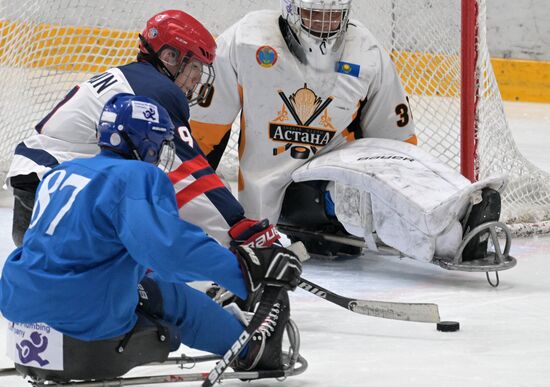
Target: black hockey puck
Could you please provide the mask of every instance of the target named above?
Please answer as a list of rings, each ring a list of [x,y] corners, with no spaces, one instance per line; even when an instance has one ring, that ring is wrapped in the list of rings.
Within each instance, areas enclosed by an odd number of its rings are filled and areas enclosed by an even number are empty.
[[[459,322],[453,321],[442,321],[438,323],[437,324],[437,330],[443,332],[454,332],[459,330],[460,326]]]
[[[291,149],[291,157],[295,159],[306,159],[308,158],[310,154],[310,150],[307,148],[303,146],[293,146]]]

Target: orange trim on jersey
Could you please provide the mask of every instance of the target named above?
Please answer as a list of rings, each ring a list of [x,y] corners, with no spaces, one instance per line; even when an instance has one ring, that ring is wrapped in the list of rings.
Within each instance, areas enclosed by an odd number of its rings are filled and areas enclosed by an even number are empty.
[[[341,136],[345,138],[347,142],[351,142],[351,141],[355,140],[355,135],[353,132],[349,132],[349,131],[347,128],[341,132]]]
[[[237,90],[239,95],[241,106],[242,108],[243,104],[243,88],[241,84],[238,84],[237,86],[238,90]]]
[[[178,208],[182,207],[197,196],[215,189],[225,187],[224,183],[220,180],[218,176],[214,174],[201,177],[176,194]]]
[[[228,131],[231,130],[232,124],[215,124],[203,122],[192,120],[190,120],[190,124],[193,137],[198,143],[202,151],[207,155],[212,151],[215,146],[219,144]]]
[[[351,142],[356,140],[355,135],[355,133],[352,133],[348,134],[345,138],[347,142]]]
[[[240,192],[244,190],[244,185],[245,187],[244,181],[244,177],[243,177],[241,169],[239,167],[238,176],[238,191]]]
[[[417,135],[414,135],[405,140],[403,141],[414,145],[418,145],[418,140],[416,136]]]
[[[180,181],[184,179],[193,173],[194,173],[210,166],[208,162],[203,156],[199,155],[194,158],[190,160],[184,162],[176,169],[168,173],[168,176],[173,185]]]

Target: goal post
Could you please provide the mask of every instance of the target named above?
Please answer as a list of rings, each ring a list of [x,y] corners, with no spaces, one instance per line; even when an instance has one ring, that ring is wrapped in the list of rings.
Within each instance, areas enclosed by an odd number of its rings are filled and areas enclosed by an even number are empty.
[[[461,174],[471,181],[475,181],[477,177],[475,171],[474,167],[476,152],[475,145],[477,127],[476,122],[477,100],[478,96],[477,92],[478,86],[476,73],[477,63],[478,31],[478,2],[474,0],[461,0],[461,108],[461,137],[460,168]]]
[[[492,68],[486,38],[487,0],[354,0],[351,17],[360,21],[377,37],[392,59],[410,99],[420,146],[473,181],[497,174],[508,174],[510,182],[503,196],[502,219],[508,223],[516,223],[523,233],[541,231],[550,232],[550,175],[538,169],[522,156],[514,142],[505,117],[501,97]],[[110,0],[20,0],[16,2],[0,2],[0,173],[2,179],[9,167],[15,146],[32,133],[34,127],[74,85],[105,69],[132,61],[137,53],[137,35],[149,17],[162,10],[182,8],[200,20],[215,34],[220,33],[250,10],[268,8],[279,9],[279,0],[234,0],[223,2],[226,6],[214,7],[202,1],[160,0],[150,2],[139,0],[114,1]],[[237,138],[234,133],[223,163],[224,169],[235,172]]]

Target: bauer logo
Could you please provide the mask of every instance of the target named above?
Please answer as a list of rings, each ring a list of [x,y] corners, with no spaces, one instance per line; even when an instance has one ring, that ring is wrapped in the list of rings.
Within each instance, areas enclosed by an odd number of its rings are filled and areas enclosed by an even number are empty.
[[[277,62],[278,56],[277,52],[271,47],[266,45],[258,48],[256,55],[256,59],[258,63],[262,67],[267,68],[271,68]]]
[[[403,161],[414,162],[415,160],[409,157],[394,155],[380,155],[376,156],[367,156],[358,158],[357,161],[363,161],[382,160],[396,160]]]
[[[254,252],[249,246],[243,245],[242,248],[246,251],[249,256],[250,260],[256,265],[260,266],[260,262],[258,258],[255,254]]]

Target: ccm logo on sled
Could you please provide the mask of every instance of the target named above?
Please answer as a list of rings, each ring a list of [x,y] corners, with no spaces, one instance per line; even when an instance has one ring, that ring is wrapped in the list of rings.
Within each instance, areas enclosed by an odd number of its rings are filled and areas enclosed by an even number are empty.
[[[320,290],[304,282],[302,282],[297,286],[309,292],[318,296],[319,297],[326,299],[326,292]]]
[[[243,332],[237,341],[233,345],[225,354],[221,360],[217,363],[215,367],[210,373],[208,377],[210,382],[213,383],[217,380],[221,373],[228,367],[229,363],[228,363],[231,359],[233,355],[237,355],[249,337],[249,333],[245,331]]]

